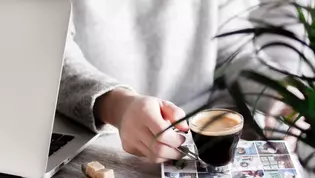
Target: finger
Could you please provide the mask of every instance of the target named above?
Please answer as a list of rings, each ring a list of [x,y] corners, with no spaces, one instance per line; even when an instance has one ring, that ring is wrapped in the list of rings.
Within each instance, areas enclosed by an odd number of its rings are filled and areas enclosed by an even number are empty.
[[[300,119],[295,122],[295,125],[302,129],[306,130],[310,128],[310,123],[309,125],[306,121],[305,123],[305,119],[306,118],[302,117]],[[296,128],[292,127],[290,130],[290,133],[292,133],[299,136],[301,135],[302,131]]]
[[[298,138],[297,138],[293,136],[287,136],[285,139],[288,144],[291,151],[295,151],[296,150],[296,146],[297,144]],[[310,124],[309,124],[303,120],[305,120],[304,116],[303,118],[302,116],[295,124],[302,129],[306,129],[305,130],[310,128]],[[302,132],[299,130],[293,127],[288,131],[291,133],[295,135],[300,136]]]
[[[143,153],[146,157],[147,158],[152,162],[157,163],[167,162],[166,161],[168,160],[164,158],[162,158],[157,156],[152,152],[151,151],[144,143],[140,141],[137,145],[138,150],[140,150],[142,154]]]
[[[289,91],[298,97],[299,99],[304,100],[305,98],[303,94],[300,90],[295,87],[289,85],[288,87],[287,85],[287,90]]]
[[[281,115],[284,116],[289,116],[293,114],[293,111],[291,107],[285,106],[284,107],[281,112]]]
[[[144,124],[151,132],[154,136],[158,136],[156,139],[160,142],[165,144],[171,147],[176,148],[183,144],[185,140],[185,138],[184,136],[177,133],[172,129],[167,129],[165,132],[164,130],[169,126],[167,122],[163,119],[161,114],[160,109],[156,110],[151,110],[151,111],[147,113],[147,117]]]
[[[170,147],[166,145],[159,142],[154,142],[156,143],[152,145],[154,146],[150,149],[157,157],[166,159],[179,160],[183,155],[178,151],[173,148]]]
[[[293,136],[286,136],[286,138],[285,139],[288,144],[291,151],[295,151],[296,150],[296,146],[297,144],[298,138],[297,138]],[[306,118],[302,117],[300,119],[296,121],[295,125],[302,129],[306,130],[310,128],[310,123],[309,125],[306,121],[305,123],[305,119]],[[300,132],[302,131],[297,129],[293,127],[288,131],[291,133],[295,135],[300,136],[302,132]]]
[[[281,114],[285,108],[287,108],[286,104],[282,102],[276,101],[274,102],[273,102],[271,106],[272,106],[268,112],[267,114],[271,116],[276,116]]]
[[[163,119],[162,123],[161,121],[156,121],[151,124],[147,126],[148,128],[157,140],[158,141],[167,145],[171,147],[176,148],[180,146],[184,143],[185,139],[186,138],[182,135],[177,133],[172,129],[169,129],[165,131],[164,131],[167,126],[166,122]],[[156,136],[159,134],[160,134],[157,138]],[[163,133],[161,134],[160,133],[163,131]]]
[[[265,125],[266,126],[264,127],[275,128],[278,123],[278,121],[272,116],[276,116],[279,115],[282,111],[284,107],[284,104],[280,102],[273,102],[271,109],[266,113]]]
[[[265,123],[265,127],[271,128],[275,128],[279,122],[273,117],[269,116],[267,116],[266,119]]]
[[[182,109],[178,107],[174,104],[168,101],[162,100],[160,106],[162,115],[164,119],[168,120],[172,123],[173,123],[182,118],[185,117],[185,113]],[[189,129],[188,125],[186,121],[183,121],[174,126],[178,129],[184,132],[187,132]]]
[[[142,135],[140,139],[153,154],[157,157],[168,159],[174,159],[174,160],[178,159],[182,157],[182,155],[180,152],[173,148],[160,142],[156,141],[154,135],[147,129]]]
[[[277,116],[284,112],[284,109],[287,108],[285,104],[281,102],[277,101],[276,101],[274,102],[273,102],[270,109],[267,113],[265,121],[265,128],[270,128],[274,129],[278,127],[279,127],[280,123],[274,116]],[[275,133],[272,131],[265,131],[265,135],[268,137],[270,137]],[[286,112],[290,112],[288,111],[286,110]]]
[[[272,128],[272,129],[276,128],[279,123],[278,122],[274,117],[267,116],[265,122],[265,128]],[[272,131],[265,131],[265,135],[268,137],[271,137],[272,136],[274,132]]]
[[[309,123],[305,122],[305,118],[303,117],[302,117],[298,120],[297,120],[295,124],[297,124],[295,125],[302,129],[306,130],[310,128],[311,126]]]

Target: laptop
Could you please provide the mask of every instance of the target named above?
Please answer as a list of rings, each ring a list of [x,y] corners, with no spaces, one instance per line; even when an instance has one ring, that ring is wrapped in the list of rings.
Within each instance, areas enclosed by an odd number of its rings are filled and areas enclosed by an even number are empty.
[[[67,0],[0,0],[0,80],[1,84],[0,91],[0,139],[1,143],[0,150],[0,172],[6,174],[19,176],[36,178],[41,177],[50,177],[53,175],[73,158],[98,136],[87,129],[71,121],[67,118],[56,114],[56,107],[62,70],[65,47],[69,30],[69,23],[71,16],[71,3]]]

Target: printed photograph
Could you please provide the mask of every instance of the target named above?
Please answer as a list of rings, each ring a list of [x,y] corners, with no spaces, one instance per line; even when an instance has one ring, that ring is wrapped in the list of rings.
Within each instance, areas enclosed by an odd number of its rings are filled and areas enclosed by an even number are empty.
[[[280,170],[273,170],[265,171],[266,178],[297,178],[297,173],[295,169],[282,169]]]
[[[280,169],[287,168],[294,168],[294,165],[289,155],[271,155],[269,156],[261,156],[260,158],[263,165],[263,168],[266,170]]]
[[[169,172],[165,172],[164,174],[164,178],[197,178],[197,177],[196,173],[179,173]]]
[[[255,144],[254,142],[250,142],[240,141],[237,146],[237,147],[235,151],[235,156],[248,156],[257,155],[257,153],[256,149]]]
[[[242,171],[236,172],[232,172],[232,178],[264,178],[266,177],[264,171],[262,170],[250,170],[248,171]]]
[[[203,165],[198,164],[200,163],[196,163],[197,168],[197,172],[200,173],[204,173],[208,174],[209,173],[213,173],[217,172],[223,174],[229,173],[231,165],[229,164],[225,166],[219,167],[221,168],[206,167]]]
[[[272,154],[289,154],[289,153],[284,142],[271,142],[271,144],[267,144],[269,143],[262,141],[260,141],[255,143],[259,154],[261,155]]]
[[[164,164],[164,172],[184,173],[196,173],[197,167],[196,169],[196,164],[194,160],[182,160],[184,159],[180,160],[169,161],[165,163]]]
[[[169,161],[163,164],[164,177],[167,178],[171,177],[172,178],[174,177],[179,178],[187,178],[192,177],[192,178],[197,176],[198,178],[231,178],[230,167],[230,165],[224,166],[225,167],[220,167],[220,169],[215,170],[214,171],[212,167],[205,167],[200,165],[193,160],[181,160],[177,161],[173,160],[175,161]],[[198,171],[198,177],[197,175],[197,170]]]
[[[243,156],[241,157],[235,157],[232,167],[232,170],[235,171],[252,170],[259,170],[263,169],[262,163],[261,162],[258,156]]]
[[[231,176],[230,172],[222,174],[207,173],[198,173],[198,178],[231,178]]]
[[[284,142],[272,142],[275,149],[274,149],[264,142],[260,141],[258,142],[239,142],[235,152],[235,157],[233,163],[230,164],[219,170],[214,171],[212,167],[205,167],[199,164],[194,160],[188,157],[184,159],[171,161],[162,164],[162,174],[166,178],[235,178],[296,178],[297,174],[290,156]],[[190,151],[196,153],[195,146],[193,145],[186,145]]]

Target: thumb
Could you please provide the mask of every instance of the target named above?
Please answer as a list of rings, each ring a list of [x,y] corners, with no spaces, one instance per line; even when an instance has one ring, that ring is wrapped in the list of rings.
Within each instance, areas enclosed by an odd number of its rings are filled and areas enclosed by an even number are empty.
[[[162,115],[165,120],[169,120],[172,124],[173,123],[182,118],[185,117],[186,114],[185,113],[182,109],[178,107],[174,104],[168,101],[162,100],[161,103],[161,107],[160,105]],[[188,125],[186,121],[183,121],[174,126],[178,129],[184,132],[187,132],[189,129]]]

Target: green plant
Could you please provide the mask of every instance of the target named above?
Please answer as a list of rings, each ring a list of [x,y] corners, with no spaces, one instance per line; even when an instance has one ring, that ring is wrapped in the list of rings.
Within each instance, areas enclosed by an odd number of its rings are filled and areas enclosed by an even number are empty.
[[[257,24],[255,27],[232,31],[217,35],[216,38],[224,38],[236,35],[252,35],[251,39],[246,42],[256,44],[256,40],[263,35],[270,34],[285,38],[300,44],[304,48],[300,49],[285,41],[273,41],[256,47],[254,53],[244,57],[253,60],[258,60],[264,66],[275,72],[280,74],[285,77],[279,79],[275,79],[253,70],[244,69],[240,73],[237,79],[230,83],[226,82],[227,77],[224,72],[227,66],[233,67],[233,62],[243,50],[243,46],[237,49],[228,57],[223,62],[218,65],[216,80],[221,82],[221,87],[225,87],[233,98],[238,111],[243,115],[246,120],[251,126],[254,131],[264,139],[275,139],[273,138],[268,138],[264,135],[264,131],[271,131],[293,136],[297,138],[302,142],[314,148],[315,148],[315,63],[308,57],[304,53],[304,49],[311,51],[315,56],[315,3],[307,6],[294,2],[275,1],[260,4],[257,6],[266,6],[273,8],[284,6],[290,6],[296,9],[297,15],[285,14],[288,18],[294,19],[298,24],[302,24],[305,30],[305,38],[301,39],[293,32],[286,29],[286,25],[293,25],[289,24],[275,25],[266,21],[255,19],[247,19]],[[282,102],[291,107],[293,111],[289,116],[280,115],[274,116],[280,121],[286,124],[291,128],[295,128],[301,131],[302,135],[296,135],[289,132],[289,130],[283,130],[272,128],[261,128],[256,122],[254,118],[255,113],[258,112],[257,107],[257,103],[263,98],[268,98]],[[260,53],[274,47],[281,47],[286,48],[298,54],[300,60],[306,64],[310,70],[312,74],[311,76],[297,75],[283,69],[275,67],[267,63],[261,58]],[[244,93],[241,89],[239,82],[239,78],[246,79],[264,86],[263,90],[252,93]],[[303,129],[296,125],[296,120],[303,118],[311,125],[310,129]],[[168,129],[180,122],[184,121],[196,113],[208,107],[208,103],[177,122],[172,124]],[[257,98],[250,110],[246,100],[247,95],[255,96]],[[306,166],[311,158],[315,156],[315,152],[304,159],[300,159],[301,163]],[[288,86],[294,87],[302,94],[302,98],[297,96],[288,89]],[[277,95],[266,94],[266,89],[272,90]],[[247,10],[255,10],[254,6]],[[298,116],[294,119],[291,118],[296,115]],[[309,168],[313,172],[315,168]],[[278,140],[283,138],[274,138]],[[233,19],[232,17],[227,23]]]
[[[290,6],[295,8],[298,15],[295,16],[287,14],[288,17],[296,20],[296,23],[302,24],[305,30],[305,38],[301,39],[293,32],[286,29],[286,25],[275,25],[268,22],[254,19],[248,19],[259,26],[229,32],[217,35],[217,38],[229,37],[233,35],[246,34],[252,35],[251,41],[256,45],[256,39],[265,34],[270,34],[280,36],[291,40],[302,45],[302,49],[299,49],[290,43],[283,41],[273,41],[256,47],[255,54],[247,57],[253,60],[258,60],[264,66],[277,73],[281,74],[284,77],[280,79],[275,79],[253,70],[249,70],[245,69],[240,72],[239,77],[259,84],[265,87],[263,90],[256,93],[245,93],[242,91],[238,79],[231,84],[225,84],[234,100],[238,109],[251,124],[257,133],[266,139],[275,139],[273,138],[266,138],[262,131],[270,131],[292,136],[296,137],[300,141],[314,148],[315,148],[315,76],[315,64],[310,57],[305,56],[303,49],[309,50],[315,55],[315,11],[314,4],[304,6],[295,2],[276,2],[260,4],[260,6],[268,5],[272,8],[282,6]],[[311,71],[311,75],[307,76],[294,74],[281,68],[277,68],[269,64],[262,59],[259,54],[265,50],[274,47],[281,47],[286,48],[298,54],[300,60],[306,64]],[[280,115],[274,117],[289,126],[289,130],[282,130],[275,128],[260,128],[254,120],[254,115],[257,111],[257,104],[261,98],[269,98],[283,103],[292,108],[292,112],[289,116]],[[233,60],[243,49],[237,49],[234,53],[221,64],[220,73],[222,73],[222,67],[233,65]],[[257,98],[251,111],[249,108],[245,98],[248,95],[257,96]],[[295,124],[300,118],[305,118],[305,121],[310,124],[310,129],[305,129],[298,126]],[[314,152],[304,159],[299,159],[305,168],[308,163],[315,154]],[[303,97],[300,97],[290,91],[287,87],[295,87]],[[301,131],[301,135],[296,135],[289,132],[292,127]],[[271,89],[276,95],[265,94],[266,89]],[[307,167],[310,170],[314,172],[315,168]],[[222,77],[225,81],[224,73]],[[297,115],[297,118],[292,117]]]

